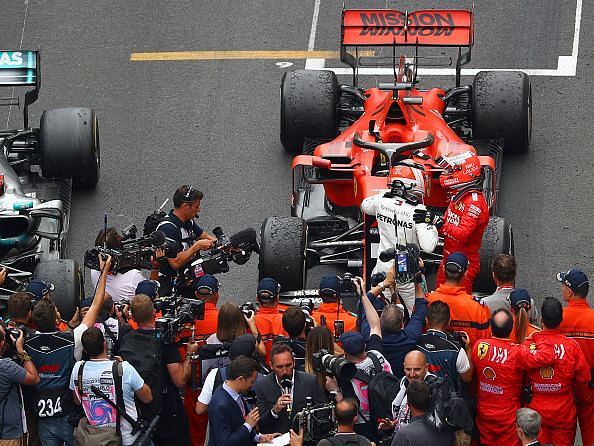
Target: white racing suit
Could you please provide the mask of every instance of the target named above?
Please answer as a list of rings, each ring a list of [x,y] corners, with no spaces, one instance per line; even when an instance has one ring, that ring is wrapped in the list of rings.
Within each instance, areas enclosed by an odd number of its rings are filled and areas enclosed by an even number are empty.
[[[438,242],[438,231],[434,225],[420,224],[415,224],[413,220],[414,209],[427,209],[421,204],[415,206],[409,203],[402,198],[397,196],[388,198],[381,193],[362,200],[361,208],[364,213],[375,216],[377,220],[380,239],[378,250],[378,256],[377,262],[372,274],[386,272],[393,267],[395,261],[383,262],[379,259],[379,253],[391,248],[397,249],[397,245],[406,246],[407,243],[413,243],[418,245],[422,251],[429,253],[433,252]],[[397,280],[398,292],[409,313],[412,314],[415,297],[415,284],[411,281],[401,283]],[[398,238],[396,235],[394,218],[397,222],[397,228]]]

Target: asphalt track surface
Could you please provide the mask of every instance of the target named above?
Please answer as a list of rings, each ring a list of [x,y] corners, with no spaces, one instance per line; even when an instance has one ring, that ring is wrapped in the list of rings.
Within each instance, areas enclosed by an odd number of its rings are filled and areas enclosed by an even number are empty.
[[[182,0],[173,2],[151,1],[137,2],[73,0],[50,2],[32,0],[4,2],[0,37],[3,49],[40,49],[43,84],[38,102],[31,107],[31,122],[36,125],[44,108],[88,105],[97,111],[100,127],[102,172],[96,191],[75,193],[71,225],[70,256],[80,261],[102,224],[104,211],[109,213],[110,224],[121,228],[133,222],[141,226],[146,216],[182,183],[191,183],[205,192],[200,223],[207,231],[220,224],[228,234],[248,226],[259,228],[266,215],[289,215],[291,157],[283,152],[279,139],[279,84],[284,70],[275,63],[289,60],[295,68],[304,68],[305,59],[256,59],[131,62],[132,53],[169,51],[308,50],[315,1],[233,1],[201,2]],[[560,294],[554,275],[577,264],[594,277],[593,199],[594,194],[592,142],[594,138],[592,54],[593,28],[582,25],[576,77],[532,77],[534,113],[532,148],[525,156],[506,158],[498,212],[513,224],[519,271],[518,285],[526,287],[535,298]],[[472,68],[555,69],[559,55],[571,55],[577,1],[530,0],[521,2],[507,0],[497,2],[477,1]],[[223,298],[241,302],[254,298],[257,281],[257,256],[244,266],[231,265],[231,272],[220,277]],[[314,50],[337,51],[339,45],[340,1],[320,0]],[[412,2],[399,3],[397,8],[412,10],[428,7],[468,7],[467,2]],[[0,126],[21,127],[20,110],[0,110]],[[594,6],[585,1],[581,13],[581,24],[594,23]],[[452,78],[424,77],[420,86],[452,85]],[[387,2],[349,2],[352,7],[385,7]],[[360,79],[363,86],[390,79],[371,76]],[[309,282],[312,287],[320,275],[318,271]],[[339,61],[327,61],[327,66],[340,66]],[[351,77],[341,76],[340,81],[348,84]]]
[[[315,1],[276,0],[199,2],[186,0],[138,2],[71,0],[54,1],[3,1],[0,40],[4,49],[40,49],[43,84],[38,102],[31,107],[31,123],[37,123],[44,108],[85,105],[96,109],[100,125],[102,176],[95,192],[75,193],[69,247],[71,257],[80,261],[101,227],[104,211],[109,213],[110,223],[120,228],[132,223],[142,226],[143,218],[183,183],[191,183],[206,192],[200,222],[207,231],[220,224],[228,234],[248,226],[258,228],[267,215],[289,215],[290,157],[283,152],[278,137],[280,79],[284,70],[275,64],[288,60],[282,57],[275,59],[130,62],[131,53],[170,51],[308,50]],[[583,2],[577,75],[569,77],[532,77],[534,113],[532,146],[528,155],[505,159],[498,213],[513,224],[519,272],[518,285],[526,287],[537,300],[549,295],[560,296],[555,274],[576,265],[594,277],[594,218],[593,143],[594,77],[592,73],[594,30],[586,24],[594,23],[594,5]],[[559,56],[572,54],[577,1],[531,0],[476,1],[475,48],[471,68],[555,69]],[[244,266],[231,265],[231,272],[220,277],[223,298],[239,302],[253,299],[257,282],[257,257]],[[341,1],[320,0],[314,50],[338,51]],[[411,10],[429,7],[469,7],[469,2],[409,2],[387,6]],[[0,110],[0,126],[12,128],[21,127],[20,110]],[[451,85],[452,79],[424,77],[421,86]],[[347,2],[352,7],[386,7],[386,2]],[[388,78],[371,77],[361,79],[361,85],[372,85]],[[297,59],[291,68],[304,68],[305,59]],[[315,273],[309,283],[313,287],[321,272]],[[340,66],[337,60],[327,66]],[[348,83],[346,75],[339,80]]]

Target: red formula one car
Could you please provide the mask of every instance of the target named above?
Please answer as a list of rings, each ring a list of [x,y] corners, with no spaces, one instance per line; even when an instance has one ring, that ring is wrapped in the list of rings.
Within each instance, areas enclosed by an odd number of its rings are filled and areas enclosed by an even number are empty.
[[[281,87],[281,141],[285,149],[293,154],[291,217],[269,217],[263,224],[261,232],[260,276],[274,276],[286,290],[304,290],[306,282],[307,269],[319,264],[339,264],[368,279],[376,261],[379,236],[375,219],[362,213],[359,206],[364,198],[386,191],[390,166],[408,159],[423,168],[426,184],[425,203],[431,210],[444,212],[449,202],[448,192],[440,185],[439,176],[442,170],[436,162],[442,155],[471,150],[479,155],[484,178],[482,186],[491,214],[481,248],[481,271],[475,282],[475,292],[487,293],[494,290],[490,268],[491,259],[498,253],[513,253],[513,236],[509,224],[495,214],[503,153],[519,153],[528,149],[531,133],[531,89],[528,76],[522,72],[500,71],[484,71],[477,73],[471,85],[461,85],[461,67],[470,61],[473,41],[473,12],[465,10],[425,10],[407,13],[384,9],[380,10],[344,10],[342,16],[341,60],[353,69],[353,86],[340,85],[333,71],[297,70],[287,72],[283,77]],[[419,89],[418,67],[449,65],[455,64],[455,87]],[[386,66],[393,67],[394,81],[366,89],[358,86],[359,68]],[[426,263],[440,263],[439,247],[435,254],[425,256]],[[448,48],[456,53],[454,57],[443,56]],[[405,48],[413,55],[398,54]],[[420,48],[429,55],[419,55]]]

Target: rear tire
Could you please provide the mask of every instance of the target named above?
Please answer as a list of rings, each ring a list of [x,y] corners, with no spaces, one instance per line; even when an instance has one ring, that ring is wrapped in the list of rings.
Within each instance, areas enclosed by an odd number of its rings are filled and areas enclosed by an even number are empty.
[[[58,309],[62,319],[68,321],[72,318],[82,299],[84,293],[83,288],[82,272],[78,263],[70,259],[61,259],[59,260],[51,260],[41,261],[37,266],[34,273],[34,277],[53,284],[55,288],[50,294]]]
[[[283,291],[303,290],[306,284],[307,272],[305,260],[307,244],[307,226],[304,220],[294,217],[268,217],[261,226],[261,241],[259,259],[259,278],[272,277],[280,283]]]
[[[479,252],[480,258],[480,271],[474,281],[473,290],[480,293],[491,294],[495,291],[496,287],[492,275],[492,263],[494,258],[499,254],[505,254],[514,255],[514,248],[512,228],[504,218],[495,216],[490,217],[488,225],[484,232],[481,247]]]
[[[281,81],[280,137],[282,145],[289,153],[296,154],[302,153],[305,138],[313,140],[331,140],[338,134],[338,114],[337,109],[339,88],[335,73],[327,70],[291,70],[284,74]]]
[[[43,112],[40,123],[40,142],[41,166],[43,176],[49,178],[73,178],[74,187],[86,189],[95,187],[99,179],[100,165],[100,150],[97,118],[94,111],[88,108],[63,108],[47,110]]]
[[[530,146],[532,126],[532,111],[531,84],[527,74],[520,72],[507,72],[481,71],[475,76],[473,84],[472,103],[473,139],[504,139],[504,152],[514,154],[526,152]]]

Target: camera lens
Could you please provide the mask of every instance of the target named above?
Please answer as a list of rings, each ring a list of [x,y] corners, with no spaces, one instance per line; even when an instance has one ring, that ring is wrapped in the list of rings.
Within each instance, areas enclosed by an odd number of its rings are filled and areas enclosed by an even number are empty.
[[[339,357],[328,354],[322,358],[322,363],[328,372],[340,379],[345,380],[349,380],[353,379],[355,375],[357,370],[355,365],[351,363],[343,357]]]

